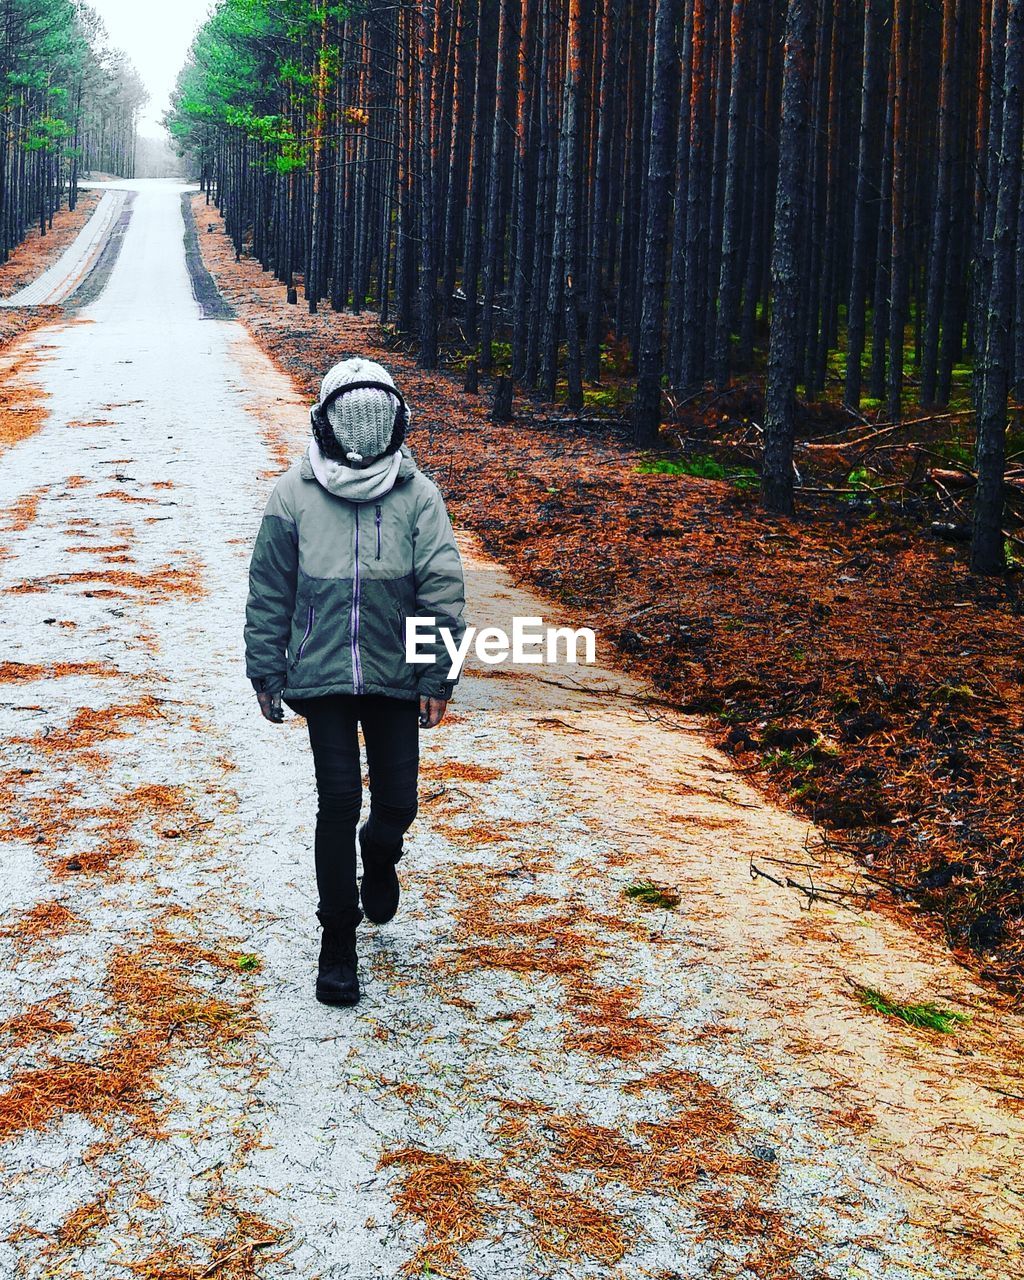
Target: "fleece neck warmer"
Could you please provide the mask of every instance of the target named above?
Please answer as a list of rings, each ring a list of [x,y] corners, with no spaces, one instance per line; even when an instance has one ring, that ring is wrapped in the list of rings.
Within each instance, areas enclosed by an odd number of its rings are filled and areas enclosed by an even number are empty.
[[[357,469],[324,457],[315,440],[311,438],[308,450],[309,461],[316,479],[327,492],[351,502],[361,503],[379,500],[393,488],[406,455],[403,449],[381,456],[365,467]]]

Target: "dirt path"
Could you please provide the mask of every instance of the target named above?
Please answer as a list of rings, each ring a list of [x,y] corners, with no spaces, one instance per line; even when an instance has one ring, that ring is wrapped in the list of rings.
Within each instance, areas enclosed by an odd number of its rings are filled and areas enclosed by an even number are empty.
[[[104,191],[95,210],[76,237],[57,260],[28,285],[7,297],[0,299],[0,307],[23,307],[58,304],[68,298],[88,273],[101,254],[111,231],[124,209],[127,193],[122,189],[113,188]]]
[[[618,674],[475,671],[460,690],[448,727],[425,743],[422,804],[404,874],[407,893],[400,918],[360,936],[366,996],[355,1012],[325,1010],[311,999],[316,944],[310,847],[315,799],[302,722],[262,723],[239,665],[248,547],[273,476],[302,447],[306,408],[238,324],[200,319],[183,260],[178,188],[139,182],[132,220],[106,291],[77,321],[38,330],[23,342],[20,394],[48,411],[46,425],[4,455],[0,573],[8,600],[0,720],[4,741],[2,1050],[0,1272],[6,1275],[344,1277],[372,1280],[404,1273],[483,1277],[953,1277],[1012,1275],[1021,1232],[1019,1019],[974,987],[949,960],[894,922],[838,908],[802,912],[798,899],[748,875],[749,856],[805,859],[805,825],[766,806],[683,718],[657,712]],[[937,1037],[861,1011],[849,980],[975,1015],[955,1037]],[[465,539],[476,620],[552,611],[522,595]],[[625,887],[651,875],[678,888],[678,911],[647,911],[624,896]]]

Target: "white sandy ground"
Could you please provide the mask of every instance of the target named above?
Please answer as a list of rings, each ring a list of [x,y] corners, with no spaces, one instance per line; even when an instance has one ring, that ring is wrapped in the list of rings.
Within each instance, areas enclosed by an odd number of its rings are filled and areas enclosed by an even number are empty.
[[[141,182],[124,247],[104,295],[76,320],[34,331],[25,386],[46,395],[47,425],[2,458],[2,586],[86,571],[98,576],[6,595],[1,661],[113,663],[121,677],[66,676],[0,684],[0,731],[11,774],[15,814],[114,805],[130,789],[151,783],[183,787],[185,812],[134,826],[138,849],[105,873],[60,873],[68,858],[96,848],[103,820],[85,811],[53,846],[21,830],[4,846],[1,1020],[49,999],[74,1030],[19,1046],[5,1021],[0,1046],[8,1078],[53,1061],[93,1061],[120,1041],[132,1018],[110,995],[110,965],[119,948],[144,954],[159,930],[260,957],[258,973],[189,969],[181,978],[226,997],[253,992],[257,1019],[234,1045],[212,1055],[173,1027],[153,1087],[165,1134],[69,1109],[1,1145],[0,1277],[245,1275],[249,1260],[266,1277],[397,1278],[425,1242],[439,1274],[520,1280],[529,1277],[956,1277],[1021,1275],[1021,1021],[959,971],[942,950],[881,915],[815,907],[748,875],[750,855],[806,859],[807,824],[767,806],[683,717],[645,708],[639,686],[608,672],[573,687],[569,672],[474,673],[461,686],[449,723],[425,739],[421,813],[402,864],[405,900],[392,925],[360,930],[365,997],[356,1010],[326,1010],[311,998],[317,940],[311,851],[315,797],[303,722],[263,723],[243,673],[240,635],[249,548],[283,446],[294,457],[305,438],[306,407],[237,323],[200,320],[183,263],[178,187]],[[704,1136],[711,1154],[691,1181],[621,1183],[600,1159],[568,1156],[555,1139],[567,1123],[601,1125],[642,1150],[645,1122],[677,1125],[685,1148],[689,1102],[666,1089],[628,1086],[675,1067],[735,1109],[735,1130]],[[382,1153],[417,1147],[506,1175],[468,1240],[447,1255],[416,1218],[396,1212],[408,1165],[377,1166]],[[151,694],[160,714],[127,723],[132,736],[100,743],[104,759],[19,740],[65,728],[81,708],[133,703]],[[860,1011],[846,979],[974,1013],[971,1025],[945,1040]],[[517,591],[466,537],[476,616],[551,610]],[[594,990],[618,990],[640,1034],[641,1050],[617,1049],[586,1021]],[[16,936],[21,912],[56,900],[71,908],[84,926],[47,939]],[[201,598],[124,584],[110,597],[107,570],[149,571],[182,568]],[[624,899],[624,886],[650,874],[679,888],[678,912],[647,912]],[[615,1263],[579,1227],[576,1194],[604,1211],[626,1246]],[[792,1268],[758,1259],[759,1234],[771,1220],[795,1242]],[[536,956],[531,972],[479,964],[477,946]],[[521,1205],[532,1185],[553,1205],[567,1236]],[[101,1199],[101,1224],[74,1237],[69,1214]],[[502,937],[501,922],[548,918],[552,931]],[[574,953],[584,967],[575,987],[548,959]],[[11,504],[35,493],[36,518],[14,518]],[[87,549],[128,544],[129,565]]]

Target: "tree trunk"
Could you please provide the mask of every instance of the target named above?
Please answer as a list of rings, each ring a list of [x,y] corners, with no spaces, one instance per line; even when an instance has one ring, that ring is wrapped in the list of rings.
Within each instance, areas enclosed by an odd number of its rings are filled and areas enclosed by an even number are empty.
[[[1014,289],[1018,205],[1021,189],[1022,98],[1024,90],[1024,0],[1008,0],[1002,96],[1002,123],[998,157],[993,167],[996,181],[988,197],[995,202],[991,256],[991,283],[985,310],[985,347],[980,363],[980,384],[978,397],[976,467],[978,476],[971,548],[971,569],[978,573],[998,573],[1005,567],[1002,526],[1008,391],[1012,355],[1010,337]]]
[[[910,0],[895,0],[892,41],[895,66],[895,93],[893,105],[890,280],[888,410],[890,420],[897,421],[901,419],[904,381],[904,340],[909,277],[907,231],[907,136],[909,132],[908,112],[910,85]]]
[[[418,147],[419,167],[416,178],[419,195],[420,280],[419,289],[419,349],[417,361],[420,368],[435,369],[438,363],[437,264],[436,260],[434,142],[431,112],[433,99],[441,0],[420,0],[419,19],[419,48],[421,63],[419,93]]]
[[[739,252],[739,173],[741,110],[746,87],[744,83],[745,67],[744,49],[746,0],[732,0],[730,31],[731,61],[727,135],[725,184],[722,223],[722,241],[715,337],[715,386],[722,390],[729,384],[732,336],[735,325],[736,295]]]
[[[877,238],[877,215],[874,194],[877,180],[875,122],[877,118],[877,102],[883,81],[883,24],[888,0],[867,0],[864,16],[863,50],[857,170],[852,233],[852,252],[847,329],[847,352],[844,402],[849,408],[859,409],[862,379],[861,367],[865,343],[866,300],[871,238]]]
[[[655,19],[652,106],[647,178],[648,194],[640,336],[637,364],[637,386],[633,409],[633,435],[635,444],[646,447],[656,444],[660,425],[663,363],[663,311],[674,152],[673,143],[679,81],[676,22],[677,5],[675,0],[657,0]]]
[[[761,491],[762,502],[770,510],[791,514],[793,507],[793,456],[795,405],[800,338],[800,282],[798,274],[800,244],[806,201],[806,163],[810,116],[810,89],[814,47],[815,0],[788,0],[785,33],[782,108],[771,271],[773,297],[765,403],[764,452]]]
[[[946,291],[946,269],[952,225],[953,118],[952,112],[956,66],[958,10],[957,0],[943,0],[942,49],[938,129],[939,133],[935,191],[931,229],[921,377],[921,404],[929,406],[935,403],[938,368],[940,325]]]

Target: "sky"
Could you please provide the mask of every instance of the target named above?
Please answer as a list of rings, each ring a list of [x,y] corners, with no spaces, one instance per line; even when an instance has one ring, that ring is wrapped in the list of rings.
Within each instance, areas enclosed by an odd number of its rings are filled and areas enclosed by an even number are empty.
[[[169,104],[169,97],[196,30],[214,6],[213,0],[90,0],[91,5],[101,16],[107,28],[111,44],[124,50],[135,66],[151,96],[141,115],[138,132],[143,136],[166,137],[158,122]]]

